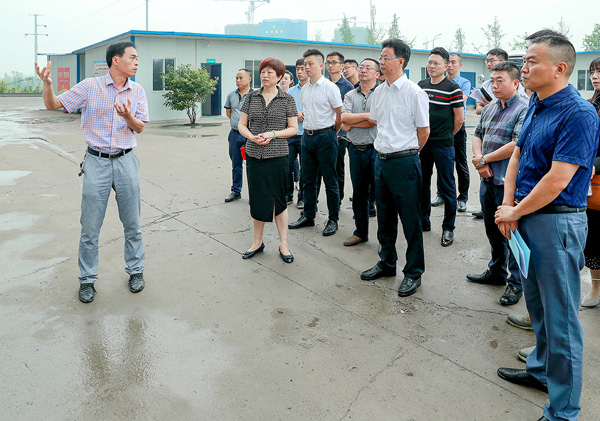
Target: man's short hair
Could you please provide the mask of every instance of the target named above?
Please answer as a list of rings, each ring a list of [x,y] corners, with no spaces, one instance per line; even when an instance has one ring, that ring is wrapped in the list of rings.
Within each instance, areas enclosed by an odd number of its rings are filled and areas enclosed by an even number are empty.
[[[366,58],[361,61],[361,65],[364,61],[368,60],[371,61],[375,63],[377,72],[381,73],[380,67],[380,63],[376,59],[370,58]]]
[[[441,56],[445,63],[447,64],[449,60],[449,54],[448,52],[445,48],[441,47],[435,47],[430,51],[430,55],[437,55]]]
[[[109,68],[110,68],[112,64],[112,60],[114,56],[123,57],[126,48],[131,47],[135,48],[135,43],[128,41],[123,41],[115,43],[108,46],[106,52],[106,62]]]
[[[547,45],[551,51],[551,56],[555,63],[563,62],[567,64],[567,69],[566,73],[567,79],[573,72],[576,60],[576,52],[574,47],[567,37],[556,31],[549,29],[543,29],[532,34],[525,38],[526,41],[529,41],[529,45],[542,43]]]
[[[310,56],[314,56],[317,57],[321,65],[324,61],[324,56],[322,52],[316,49],[309,49],[305,51],[303,55],[303,58],[306,58]]]
[[[409,46],[403,41],[399,39],[388,39],[382,42],[382,48],[392,48],[396,57],[399,58],[403,58],[404,62],[403,69],[406,67],[410,59],[411,54],[411,50]]]
[[[492,69],[491,68],[492,72],[497,71],[506,71],[509,76],[512,80],[520,80],[521,74],[519,67],[514,63],[509,61],[505,61],[495,65]]]
[[[497,56],[500,60],[505,61],[509,60],[508,59],[508,54],[505,50],[498,48],[494,48],[490,50],[489,50],[486,55],[493,55]]]
[[[242,68],[238,70],[238,72],[240,71],[244,71],[248,77],[252,78],[252,74],[251,71],[245,68]]]
[[[345,59],[343,63],[344,64],[350,64],[355,66],[358,67],[358,62],[356,60],[352,59]]]
[[[452,55],[457,56],[460,62],[462,62],[462,56],[458,53],[454,52],[449,54],[451,57]]]
[[[339,52],[335,51],[330,53],[328,53],[326,58],[329,59],[329,57],[334,56],[338,56],[340,61],[341,62],[343,63],[345,58],[344,55]]]
[[[301,58],[295,61],[297,62],[295,63],[296,67],[300,66],[304,66],[304,58]]]
[[[263,60],[260,65],[259,68],[259,73],[260,71],[261,73],[264,68],[271,67],[275,72],[278,77],[281,78],[284,74],[286,70],[283,62],[276,58],[270,57],[268,58]]]

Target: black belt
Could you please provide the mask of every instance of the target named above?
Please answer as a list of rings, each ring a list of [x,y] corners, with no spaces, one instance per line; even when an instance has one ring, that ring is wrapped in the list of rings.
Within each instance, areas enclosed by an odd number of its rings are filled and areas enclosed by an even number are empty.
[[[91,154],[92,155],[102,158],[106,158],[113,159],[118,158],[132,151],[132,148],[124,150],[122,150],[119,152],[112,154],[105,153],[97,151],[89,147],[88,146],[87,152]]]
[[[240,133],[239,130],[231,128],[231,132],[232,131],[239,134]]]
[[[418,153],[418,149],[409,149],[411,150],[406,150],[397,152],[389,153],[381,153],[377,152],[377,156],[382,160],[400,158],[415,155]]]
[[[304,132],[305,133],[310,136],[326,133],[335,130],[335,126],[333,126],[329,127],[315,130],[306,129],[305,127]]]
[[[363,145],[351,144],[359,151],[365,151],[370,150],[374,148],[374,145],[372,144]]]
[[[547,205],[531,213],[534,214],[555,214],[570,213],[574,213],[585,212],[587,209],[587,207],[572,207],[564,205]],[[519,204],[521,202],[515,200],[515,204]]]

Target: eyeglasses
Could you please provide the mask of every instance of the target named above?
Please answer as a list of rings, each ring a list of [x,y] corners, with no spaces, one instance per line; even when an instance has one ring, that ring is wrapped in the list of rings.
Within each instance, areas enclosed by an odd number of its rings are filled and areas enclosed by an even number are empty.
[[[501,60],[495,59],[486,59],[485,62],[487,64],[495,63],[496,62]]]
[[[344,65],[343,70],[349,70],[351,68],[355,68],[358,66],[352,65],[347,65],[349,66],[345,66]]]
[[[359,72],[360,71],[364,70],[366,71],[370,71],[377,70],[376,68],[368,66],[362,66],[362,65],[358,67]]]
[[[341,62],[337,61],[328,61],[325,63],[329,66],[333,66],[338,64],[342,64]]]
[[[392,58],[388,57],[384,57],[380,56],[379,59],[380,62],[384,62],[384,63],[389,61],[392,60],[399,59],[398,57],[394,57]]]
[[[429,61],[427,63],[428,66],[439,67],[437,66],[442,66],[443,64],[439,62],[435,62]]]

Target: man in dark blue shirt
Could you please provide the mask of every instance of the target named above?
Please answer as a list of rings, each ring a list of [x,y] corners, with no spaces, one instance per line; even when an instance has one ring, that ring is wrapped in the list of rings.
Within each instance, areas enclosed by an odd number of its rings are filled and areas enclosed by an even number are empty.
[[[542,420],[575,420],[579,417],[583,359],[583,331],[578,318],[580,291],[580,273],[585,261],[583,251],[587,233],[586,205],[589,182],[598,145],[598,117],[592,105],[580,97],[578,91],[567,82],[575,64],[575,49],[567,38],[551,30],[541,30],[528,37],[529,45],[524,60],[522,76],[525,87],[534,91],[521,133],[506,173],[504,201],[496,213],[496,222],[507,239],[517,227],[531,251],[528,275],[521,276],[527,305],[536,339],[536,346],[527,359],[526,370],[499,368],[498,375],[506,380],[548,391],[550,403],[545,405]]]

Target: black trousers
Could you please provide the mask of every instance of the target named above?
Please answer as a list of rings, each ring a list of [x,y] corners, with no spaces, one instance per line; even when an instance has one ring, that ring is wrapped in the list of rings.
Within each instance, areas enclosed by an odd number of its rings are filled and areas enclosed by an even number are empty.
[[[457,177],[457,185],[458,195],[457,199],[466,202],[468,201],[468,192],[470,184],[470,177],[466,149],[466,144],[467,138],[465,124],[463,123],[462,127],[454,136],[455,162]],[[437,196],[441,196],[438,186],[437,192]],[[440,181],[438,177],[437,181],[439,187]]]
[[[294,189],[294,174],[296,170],[296,159],[299,158],[301,162],[301,143],[302,135],[301,135],[288,138],[289,155],[288,180],[287,195],[293,197]],[[299,181],[298,201],[303,200],[303,193],[302,170],[300,165],[299,173],[300,173]]]
[[[376,153],[373,148],[361,152],[354,144],[348,143],[348,153],[350,165],[350,172],[353,189],[353,196],[352,207],[355,218],[355,228],[354,235],[364,240],[368,240],[369,220],[369,200],[370,192],[374,190],[374,166]]]

